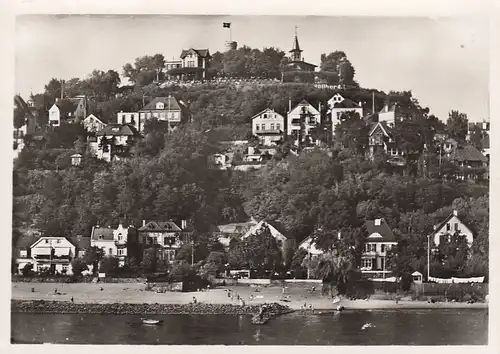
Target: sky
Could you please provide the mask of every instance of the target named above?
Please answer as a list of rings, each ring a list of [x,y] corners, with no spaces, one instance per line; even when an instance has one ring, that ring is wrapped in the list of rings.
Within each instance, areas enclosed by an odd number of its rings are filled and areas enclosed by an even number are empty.
[[[319,65],[321,54],[340,50],[344,51],[356,70],[355,78],[364,88],[375,88],[385,91],[411,90],[422,106],[428,106],[432,113],[445,121],[451,109],[467,113],[470,121],[479,121],[489,118],[488,104],[489,66],[489,22],[479,18],[373,17],[263,16],[169,16],[162,15],[112,16],[73,15],[69,16],[40,15],[23,15],[16,18],[15,61],[15,78],[16,92],[27,98],[30,92],[39,93],[51,78],[69,79],[74,77],[83,78],[95,69],[106,70],[112,69],[121,73],[123,65],[140,56],[162,53],[166,59],[178,58],[183,48],[208,48],[212,52],[224,50],[224,41],[229,40],[229,30],[222,27],[222,22],[231,22],[233,40],[253,48],[276,47],[288,52],[292,46],[296,26],[304,60]]]

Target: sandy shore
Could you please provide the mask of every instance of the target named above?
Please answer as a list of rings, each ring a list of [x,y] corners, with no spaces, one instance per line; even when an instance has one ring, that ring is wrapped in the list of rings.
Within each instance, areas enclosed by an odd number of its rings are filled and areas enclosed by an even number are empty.
[[[299,311],[305,304],[308,308],[311,304],[315,310],[334,310],[338,304],[333,304],[331,299],[321,295],[319,290],[312,292],[301,286],[292,285],[285,289],[285,295],[289,301],[280,301],[283,299],[282,288],[278,287],[266,287],[258,288],[247,286],[231,286],[214,289],[208,291],[184,293],[178,292],[156,293],[145,290],[145,284],[139,283],[107,283],[103,284],[87,283],[58,284],[54,283],[12,283],[12,300],[21,300],[69,301],[72,297],[75,303],[90,303],[101,304],[105,303],[156,304],[189,304],[195,296],[197,302],[215,304],[229,304],[238,305],[237,294],[249,305],[277,302]],[[410,309],[439,308],[488,308],[487,303],[478,303],[472,304],[447,302],[429,303],[422,301],[401,301],[368,299],[370,300],[341,300],[340,304],[347,309],[389,309],[406,308]],[[233,298],[228,296],[228,289],[234,294]],[[55,294],[56,288],[60,295]]]

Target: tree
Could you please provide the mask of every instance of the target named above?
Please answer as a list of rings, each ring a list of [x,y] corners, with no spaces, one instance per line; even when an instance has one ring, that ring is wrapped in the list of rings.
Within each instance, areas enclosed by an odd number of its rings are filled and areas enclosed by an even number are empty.
[[[321,56],[321,61],[320,68],[321,77],[325,79],[328,84],[332,85],[353,86],[357,86],[354,80],[355,70],[351,63],[347,58],[345,52],[341,51],[337,51],[327,54],[329,55],[323,54]]]
[[[45,84],[45,90],[44,94],[47,95],[47,96],[52,103],[54,102],[56,98],[61,98],[61,93],[63,82],[64,81],[60,79],[52,78],[46,86]]]
[[[140,265],[141,267],[145,273],[153,273],[156,271],[158,264],[157,253],[156,248],[152,247],[144,250],[143,258]]]
[[[119,266],[119,261],[117,257],[111,256],[105,256],[100,262],[100,272],[102,272],[106,274],[107,275],[112,276],[116,274],[118,270]]]
[[[123,70],[123,76],[127,77],[130,81],[139,86],[145,86],[150,84],[154,82],[155,80],[158,81],[163,79],[163,70],[165,66],[164,56],[161,54],[156,54],[152,56],[146,55],[135,59],[134,65],[128,63],[124,65]]]
[[[183,260],[179,261],[175,261],[172,267],[172,269],[170,273],[170,278],[174,281],[181,281],[192,273],[191,267],[190,267],[189,263]]]
[[[267,225],[263,225],[255,234],[251,235],[244,240],[243,241],[243,245],[244,262],[248,264],[250,268],[258,271],[256,272],[262,273],[267,270],[271,270],[273,274],[277,267],[281,265],[282,261],[282,255],[276,241]]]
[[[450,137],[462,143],[465,142],[466,137],[468,129],[468,122],[467,115],[458,111],[452,110],[449,115],[446,125],[446,130]]]
[[[483,143],[484,135],[488,135],[482,131],[479,125],[475,124],[473,127],[472,132],[471,130],[469,139],[470,143],[480,151],[483,151]]]
[[[227,263],[228,257],[224,252],[212,251],[208,256],[205,261],[203,268],[203,273],[206,275],[216,276],[224,271],[226,267],[225,264]]]
[[[102,249],[95,246],[92,246],[87,249],[83,257],[84,260],[87,265],[92,265],[92,271],[95,276],[98,272],[98,267],[100,262],[103,258],[104,256],[104,252]]]
[[[87,264],[83,258],[74,258],[71,262],[72,271],[74,275],[79,276],[83,273],[81,272],[88,270],[88,268]]]

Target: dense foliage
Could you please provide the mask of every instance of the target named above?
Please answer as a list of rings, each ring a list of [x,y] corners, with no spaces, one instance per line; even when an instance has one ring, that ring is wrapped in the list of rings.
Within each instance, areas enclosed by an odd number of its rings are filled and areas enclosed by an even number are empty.
[[[175,86],[161,88],[153,82],[164,78],[163,58],[159,55],[142,57],[124,67],[125,76],[133,83],[133,87],[119,88],[120,80],[115,71],[95,71],[84,80],[72,79],[63,83],[55,78],[46,85],[45,92],[34,96],[39,125],[45,126],[48,108],[61,93],[61,86],[68,95],[86,94],[89,98],[89,111],[105,121],[113,122],[118,111],[135,111],[154,97],[173,95],[186,105],[189,119],[173,133],[155,121],[147,125],[144,137],[127,154],[127,158],[111,164],[104,163],[91,156],[86,147],[86,133],[80,125],[68,124],[46,130],[41,139],[26,138],[27,145],[14,164],[14,228],[33,227],[53,235],[89,235],[92,226],[122,223],[140,225],[142,220],[187,219],[197,233],[193,245],[186,245],[179,253],[178,274],[185,274],[186,263],[200,264],[204,273],[212,275],[223,270],[227,261],[232,267],[249,266],[273,271],[283,259],[293,269],[315,268],[323,279],[344,279],[346,270],[358,264],[365,236],[363,221],[383,217],[396,234],[399,244],[390,261],[390,266],[398,275],[416,270],[425,271],[427,235],[432,232],[432,228],[455,208],[476,235],[470,255],[466,258],[460,247],[463,241],[456,239],[433,256],[435,274],[486,274],[488,261],[488,186],[442,179],[447,166],[438,159],[439,147],[434,138],[436,133],[447,132],[461,142],[467,133],[467,117],[463,113],[452,111],[446,126],[425,107],[421,107],[410,91],[385,93],[377,90],[360,88],[354,80],[354,68],[342,52],[335,52],[321,57],[321,71],[333,85],[341,81],[347,88],[342,95],[362,104],[366,111],[380,111],[384,105],[397,103],[405,120],[394,129],[395,139],[409,158],[407,166],[398,169],[388,165],[386,156],[378,156],[372,161],[366,159],[367,141],[367,125],[361,117],[345,116],[335,131],[337,145],[327,153],[320,149],[297,156],[292,155],[286,142],[278,148],[278,153],[261,170],[248,172],[215,170],[210,168],[209,155],[222,149],[219,141],[249,137],[251,118],[267,107],[285,115],[289,107],[305,99],[316,107],[330,98],[335,91],[304,84],[233,85],[212,83],[187,88]],[[345,249],[342,259],[324,259],[318,264],[308,266],[302,251],[282,256],[267,229],[239,243],[232,243],[228,254],[208,236],[214,225],[247,220],[249,216],[275,223],[299,242],[312,235],[322,249]],[[237,50],[213,54],[212,69],[219,74],[239,78],[259,77],[278,78],[286,59],[282,51],[272,48],[259,50],[243,47]],[[133,266],[153,273],[159,267],[154,250],[145,250],[142,262]],[[85,263],[97,266],[104,258],[91,248],[84,259]],[[76,152],[83,154],[82,165],[71,167],[70,156]],[[15,121],[19,126],[23,113],[16,112]],[[340,231],[343,236],[340,242],[337,236]]]

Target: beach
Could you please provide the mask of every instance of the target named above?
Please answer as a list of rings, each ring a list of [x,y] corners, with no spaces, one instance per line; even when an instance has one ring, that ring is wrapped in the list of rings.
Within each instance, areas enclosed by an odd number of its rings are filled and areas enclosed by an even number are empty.
[[[488,303],[475,303],[471,304],[454,302],[443,302],[429,303],[425,301],[414,301],[402,299],[398,301],[373,299],[363,300],[355,300],[341,299],[340,303],[333,304],[331,297],[321,296],[320,285],[313,292],[310,287],[292,285],[286,288],[283,295],[283,288],[278,286],[258,287],[243,285],[218,287],[214,289],[196,292],[173,292],[157,293],[145,290],[147,285],[143,283],[12,283],[12,300],[32,301],[36,300],[69,302],[72,298],[75,304],[159,304],[186,305],[192,303],[195,298],[197,303],[219,305],[240,305],[239,297],[248,305],[260,305],[266,303],[279,303],[295,310],[301,310],[305,306],[309,309],[324,311],[335,310],[337,306],[342,305],[346,309],[386,309],[409,308],[417,309],[430,308],[488,308]]]

